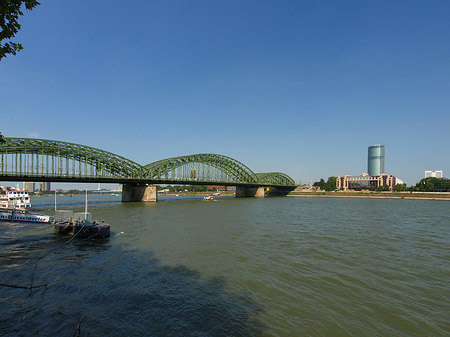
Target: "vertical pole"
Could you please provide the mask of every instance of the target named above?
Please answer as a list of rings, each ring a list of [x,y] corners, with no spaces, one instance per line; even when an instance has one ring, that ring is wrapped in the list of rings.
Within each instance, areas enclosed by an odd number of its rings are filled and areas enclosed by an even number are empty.
[[[86,203],[88,203],[87,199],[88,201],[87,196],[87,189],[86,189],[85,204],[85,220],[87,220],[87,208],[88,204]]]
[[[55,213],[57,210],[56,195],[56,193],[57,193],[55,188],[55,195],[54,196],[55,200],[54,205],[55,203]]]

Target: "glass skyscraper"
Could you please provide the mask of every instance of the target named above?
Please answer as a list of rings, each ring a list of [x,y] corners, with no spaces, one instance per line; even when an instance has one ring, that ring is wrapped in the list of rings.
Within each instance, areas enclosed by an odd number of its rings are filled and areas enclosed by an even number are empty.
[[[385,146],[383,145],[372,145],[374,146],[369,146],[368,151],[368,172],[369,176],[379,176],[384,173],[385,173]]]

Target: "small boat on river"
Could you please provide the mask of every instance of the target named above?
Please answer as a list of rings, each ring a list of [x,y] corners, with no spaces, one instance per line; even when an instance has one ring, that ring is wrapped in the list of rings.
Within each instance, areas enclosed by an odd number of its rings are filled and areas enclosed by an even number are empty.
[[[215,199],[211,196],[207,196],[203,198],[203,201],[214,201]]]
[[[7,209],[0,211],[0,221],[15,222],[21,222],[44,223],[49,223],[52,221],[50,216],[33,213],[26,211],[14,209]]]

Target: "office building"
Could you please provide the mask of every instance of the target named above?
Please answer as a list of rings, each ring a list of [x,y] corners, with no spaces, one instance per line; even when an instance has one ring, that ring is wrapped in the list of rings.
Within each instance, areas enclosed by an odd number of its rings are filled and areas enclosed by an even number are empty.
[[[369,146],[368,151],[368,172],[369,176],[376,177],[374,176],[379,176],[384,173],[385,173],[385,146],[383,145],[372,145],[374,146]]]
[[[336,189],[349,190],[375,190],[380,187],[388,186],[391,191],[395,185],[404,183],[402,180],[392,175],[385,173],[385,145],[374,145],[368,147],[368,173],[364,173],[359,176],[353,176],[349,174],[345,175],[342,177],[337,177],[336,184]]]
[[[51,183],[49,182],[42,182],[41,184],[40,182],[39,190],[42,192],[46,192],[51,191]]]
[[[24,190],[27,192],[31,193],[35,191],[35,183],[33,182],[24,182]]]
[[[425,178],[433,177],[436,178],[443,178],[443,171],[441,170],[432,170],[428,171],[425,171]]]
[[[337,177],[336,184],[336,189],[343,189],[344,191],[351,190],[359,191],[360,190],[375,190],[379,187],[387,186],[391,191],[395,185],[404,182],[392,175],[387,174],[383,173],[378,176],[371,176],[366,173],[359,176],[353,176],[348,174],[341,177]]]

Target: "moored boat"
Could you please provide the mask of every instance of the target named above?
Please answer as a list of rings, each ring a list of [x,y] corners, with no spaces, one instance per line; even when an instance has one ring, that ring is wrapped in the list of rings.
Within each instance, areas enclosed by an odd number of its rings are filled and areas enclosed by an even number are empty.
[[[4,191],[4,193],[0,194],[0,221],[17,222],[47,223],[51,222],[51,217],[46,215],[38,214],[27,211],[31,206],[30,198],[27,191],[15,189]]]
[[[6,210],[0,211],[0,221],[17,222],[22,222],[43,223],[47,223],[51,222],[51,217],[46,215],[36,214],[30,213],[25,211],[21,211],[12,209],[13,210]]]
[[[87,220],[81,221],[74,221],[65,223],[61,223],[55,224],[55,231],[61,234],[72,236],[76,236],[80,238],[85,238],[102,239],[110,237],[110,225],[105,223],[99,223],[96,221],[91,222]]]
[[[72,236],[76,236],[80,238],[104,239],[110,237],[110,225],[103,222],[100,223],[95,220],[93,222],[91,213],[87,212],[87,190],[86,195],[85,211],[74,213],[70,210],[59,210],[55,215],[55,231],[61,234]]]
[[[9,190],[5,193],[0,195],[0,210],[7,209],[11,209],[24,210],[31,207],[30,198],[27,191],[13,189],[15,190]]]

